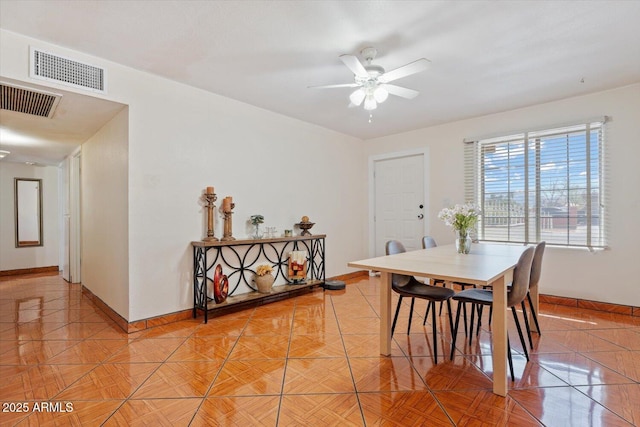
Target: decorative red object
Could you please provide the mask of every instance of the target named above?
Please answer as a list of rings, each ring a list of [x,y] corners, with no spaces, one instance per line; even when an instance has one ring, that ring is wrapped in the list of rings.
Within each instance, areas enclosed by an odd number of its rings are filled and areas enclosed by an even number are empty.
[[[293,251],[289,253],[288,268],[288,276],[291,281],[295,283],[301,283],[306,280],[307,272],[307,251]]]
[[[219,264],[218,264],[215,269],[214,276],[214,285],[217,284],[219,284],[222,274],[223,276],[222,266]]]
[[[215,269],[214,278],[214,299],[216,303],[221,303],[225,301],[228,295],[228,279],[226,275],[222,274],[222,268],[220,264],[218,264]]]

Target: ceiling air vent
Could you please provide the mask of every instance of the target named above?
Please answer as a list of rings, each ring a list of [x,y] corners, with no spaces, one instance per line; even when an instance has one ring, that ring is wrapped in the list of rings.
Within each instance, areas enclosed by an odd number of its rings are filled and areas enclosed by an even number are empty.
[[[61,99],[61,95],[8,84],[0,82],[0,109],[28,114],[43,117],[52,118],[59,101]]]
[[[105,70],[95,66],[48,53],[46,52],[31,48],[31,77],[46,80],[93,91],[105,93]]]

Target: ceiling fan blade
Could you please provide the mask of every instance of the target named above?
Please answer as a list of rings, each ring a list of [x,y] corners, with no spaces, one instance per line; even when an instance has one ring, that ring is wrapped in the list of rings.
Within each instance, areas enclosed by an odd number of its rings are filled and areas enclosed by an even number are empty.
[[[343,54],[339,57],[346,66],[353,72],[355,76],[363,78],[369,78],[369,74],[362,64],[358,59],[358,58],[352,55]]]
[[[312,86],[308,86],[308,88],[320,89],[331,88],[344,88],[348,87],[349,88],[358,87],[359,85],[355,83],[349,83],[345,84],[340,84],[328,85]]]
[[[380,86],[385,89],[391,94],[402,97],[408,99],[412,99],[416,97],[419,93],[418,91],[390,84],[384,84]]]
[[[392,81],[414,74],[423,71],[427,68],[430,63],[430,61],[424,58],[422,58],[415,61],[385,73],[381,76],[380,76],[378,80],[386,83]]]

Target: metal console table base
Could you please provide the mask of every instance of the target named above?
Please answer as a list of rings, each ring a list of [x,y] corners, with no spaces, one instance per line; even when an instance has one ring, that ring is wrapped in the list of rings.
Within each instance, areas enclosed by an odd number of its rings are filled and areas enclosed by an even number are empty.
[[[193,317],[196,318],[198,309],[204,311],[204,323],[207,323],[209,310],[225,309],[237,304],[266,303],[282,299],[288,295],[311,287],[325,285],[325,235],[312,235],[262,239],[253,239],[226,241],[192,241],[194,261],[193,274],[194,296]],[[275,279],[284,278],[287,284],[274,286],[272,294],[259,294],[251,280],[258,264],[271,264],[274,270]],[[308,256],[308,264],[307,279],[304,283],[294,284],[287,278],[288,260],[288,252],[306,249]],[[227,300],[217,305],[207,294],[208,283],[213,283],[213,274],[218,263],[222,264],[229,281],[229,291]],[[240,284],[251,291],[247,293],[237,294]]]

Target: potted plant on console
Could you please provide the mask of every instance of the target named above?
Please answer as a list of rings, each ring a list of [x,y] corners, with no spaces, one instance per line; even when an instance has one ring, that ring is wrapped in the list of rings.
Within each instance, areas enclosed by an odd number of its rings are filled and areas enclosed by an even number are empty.
[[[254,232],[253,237],[254,239],[258,239],[262,238],[262,233],[260,230],[260,224],[264,223],[264,216],[259,214],[258,214],[250,216],[250,221],[251,223],[254,227]]]
[[[256,285],[258,292],[263,293],[271,293],[272,287],[275,279],[272,273],[273,271],[272,266],[266,264],[262,264],[257,267],[255,276],[254,281]]]

